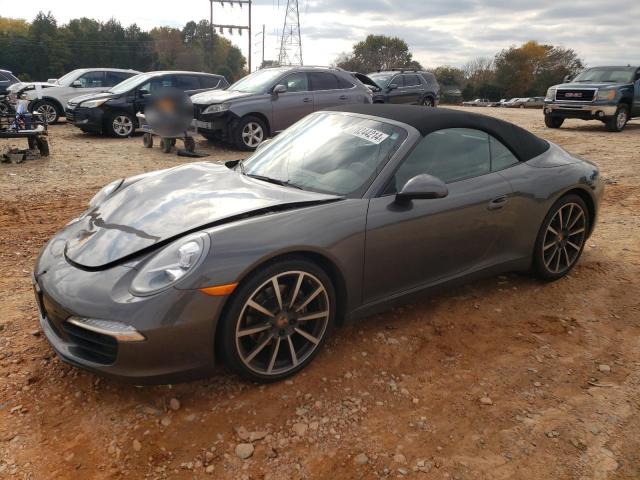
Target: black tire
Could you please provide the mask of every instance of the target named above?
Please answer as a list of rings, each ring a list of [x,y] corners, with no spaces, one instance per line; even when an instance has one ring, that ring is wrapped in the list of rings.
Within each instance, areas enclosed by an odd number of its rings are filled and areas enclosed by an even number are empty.
[[[195,152],[196,144],[194,138],[190,136],[186,136],[184,139],[184,146],[185,150],[192,153]]]
[[[544,118],[545,124],[548,128],[552,128],[556,129],[561,127],[564,121],[564,118],[559,117],[555,117],[551,115],[545,115]]]
[[[121,138],[126,138],[131,136],[135,131],[137,125],[136,120],[130,113],[120,111],[122,112],[115,112],[108,116],[106,123],[106,130],[110,136]]]
[[[41,113],[48,124],[52,124],[58,122],[61,115],[59,108],[56,104],[48,100],[38,100],[33,106],[32,112],[37,113]]]
[[[8,104],[2,101],[0,101],[0,115],[7,115],[10,113],[10,109]]]
[[[30,149],[34,149],[38,148],[38,146],[37,141],[35,137],[27,137],[28,141],[28,148]]]
[[[551,281],[559,279],[571,271],[580,258],[590,230],[590,217],[587,205],[579,195],[569,194],[559,199],[551,208],[543,221],[536,240],[533,256],[533,270],[536,276],[542,279]]]
[[[336,313],[336,297],[334,287],[327,273],[315,263],[300,257],[290,257],[265,266],[250,275],[236,288],[220,321],[216,339],[216,348],[226,366],[235,373],[248,380],[264,383],[274,382],[295,374],[311,362],[322,346],[334,326]],[[273,312],[274,316],[270,317],[246,304],[252,299],[261,306]],[[311,316],[320,309],[319,314],[326,313],[322,318],[310,319],[301,323],[297,320],[306,314]],[[256,329],[256,325],[264,330],[256,333],[236,336],[240,332]],[[277,279],[280,301],[273,286],[273,278],[279,275]],[[306,336],[297,332],[301,329],[318,342],[313,342]],[[314,297],[310,294],[323,286],[322,292]],[[305,305],[305,298],[312,296],[313,300]],[[263,348],[252,357],[259,346]],[[284,343],[286,350],[279,348]],[[284,306],[280,311],[278,304]]]
[[[41,156],[46,157],[50,154],[48,141],[46,138],[42,137],[36,137],[36,143],[37,147],[40,152]]]
[[[428,96],[426,96],[422,101],[422,105],[426,107],[433,108],[435,105],[434,99],[432,97]]]
[[[268,130],[264,121],[257,117],[250,115],[241,118],[232,130],[232,138],[233,142],[238,149],[246,151],[254,151],[262,141],[266,140],[268,135]]]
[[[165,153],[170,153],[173,147],[172,139],[162,137],[160,143],[162,152]]]
[[[607,117],[604,122],[606,130],[612,132],[621,132],[625,127],[629,119],[629,107],[625,104],[620,104],[617,109],[615,114],[611,117]]]
[[[146,148],[152,148],[153,146],[153,136],[151,133],[145,132],[143,135],[143,146]]]

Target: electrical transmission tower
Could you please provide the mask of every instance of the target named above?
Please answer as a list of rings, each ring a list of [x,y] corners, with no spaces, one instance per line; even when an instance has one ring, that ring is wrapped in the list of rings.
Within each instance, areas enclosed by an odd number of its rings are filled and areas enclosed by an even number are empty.
[[[303,65],[301,40],[299,15],[298,0],[287,0],[285,15],[285,19],[281,38],[281,42],[278,63],[281,65]]]

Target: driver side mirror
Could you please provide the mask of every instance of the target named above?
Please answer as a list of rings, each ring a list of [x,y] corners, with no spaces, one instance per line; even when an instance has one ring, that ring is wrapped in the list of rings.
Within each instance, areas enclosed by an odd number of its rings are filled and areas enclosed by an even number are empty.
[[[71,87],[76,88],[81,88],[82,86],[82,82],[80,80],[76,80],[72,82]]]
[[[406,183],[396,195],[396,201],[405,202],[415,199],[434,199],[443,198],[448,195],[448,189],[445,183],[438,178],[427,174],[420,174],[410,179]]]
[[[149,95],[150,93],[148,90],[144,89],[139,89],[137,92],[137,97],[139,98],[143,98]]]
[[[563,79],[563,83],[569,83],[572,79],[573,78],[569,75],[565,75]]]
[[[287,88],[286,85],[282,84],[278,84],[272,89],[273,94],[277,95],[280,94],[285,93],[287,92]]]
[[[388,85],[388,91],[390,91],[394,90],[398,88],[398,85],[394,83],[392,83]]]
[[[56,83],[57,79],[55,78],[49,78],[47,81],[47,83],[54,84]]]

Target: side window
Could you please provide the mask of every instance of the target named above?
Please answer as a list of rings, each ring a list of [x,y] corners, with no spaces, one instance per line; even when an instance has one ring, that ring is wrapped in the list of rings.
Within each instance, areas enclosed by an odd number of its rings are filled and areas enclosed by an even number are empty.
[[[216,77],[204,76],[199,76],[198,78],[200,83],[200,87],[203,88],[217,88],[220,83],[220,79]]]
[[[123,81],[132,75],[122,72],[107,71],[105,74],[106,79],[104,86],[109,87],[114,86]]]
[[[345,79],[341,77],[338,77],[338,88],[341,89],[349,89],[354,87],[354,84]]]
[[[299,72],[288,75],[281,81],[277,83],[284,84],[287,88],[287,92],[301,92],[308,91],[309,89],[307,74],[302,72]]]
[[[176,87],[181,90],[186,91],[196,90],[200,89],[200,84],[196,76],[186,75],[176,75]]]
[[[409,87],[413,87],[421,85],[421,83],[417,75],[405,75],[405,86]]]
[[[391,84],[396,84],[398,88],[401,88],[405,86],[404,81],[403,75],[397,75],[388,83]]]
[[[175,77],[172,75],[166,75],[164,76],[156,77],[152,79],[148,82],[137,89],[141,90],[145,90],[152,93],[163,88],[168,88],[175,87]]]
[[[491,165],[488,134],[477,130],[469,129],[455,128],[436,131],[424,137],[404,161],[399,168],[385,191],[386,194],[395,193],[405,185],[408,180],[420,174],[429,174],[449,183],[490,173]]]
[[[104,75],[105,72],[101,71],[95,71],[91,72],[88,72],[84,74],[77,79],[81,82],[81,88],[92,88],[103,87],[105,82]]]
[[[6,76],[1,72],[0,73],[0,82],[9,82],[9,78]]]
[[[503,144],[492,136],[489,136],[489,141],[491,157],[491,171],[496,171],[503,170],[520,162],[511,151]]]
[[[334,90],[338,89],[338,80],[336,76],[332,74],[323,72],[313,72],[306,74],[308,75],[311,87],[311,90],[317,91],[330,90]]]

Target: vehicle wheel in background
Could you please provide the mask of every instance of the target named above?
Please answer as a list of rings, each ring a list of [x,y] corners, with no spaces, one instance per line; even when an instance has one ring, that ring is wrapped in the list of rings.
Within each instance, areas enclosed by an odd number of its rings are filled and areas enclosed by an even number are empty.
[[[40,152],[41,156],[47,157],[50,154],[48,141],[46,138],[42,137],[37,137],[36,139],[36,143],[37,147]]]
[[[533,258],[534,270],[537,276],[546,280],[555,280],[564,276],[574,267],[582,253],[590,226],[590,221],[588,209],[584,201],[577,195],[571,194],[563,197],[554,204],[544,219],[537,238]]]
[[[56,123],[59,119],[59,114],[57,108],[55,104],[47,100],[39,100],[34,104],[33,108],[33,112],[41,114],[48,124]]]
[[[336,309],[336,299],[333,285],[327,273],[314,263],[302,258],[293,257],[272,264],[257,271],[239,285],[230,300],[229,307],[221,321],[216,340],[217,349],[227,367],[246,379],[261,382],[273,382],[292,375],[310,363],[328,336],[335,321]]]
[[[253,151],[267,138],[267,130],[266,126],[262,120],[254,116],[249,115],[240,119],[233,131],[232,137],[236,147],[242,150]]]
[[[555,117],[551,115],[545,115],[544,117],[545,125],[549,128],[559,128],[563,125],[564,119],[560,117]]]
[[[37,141],[35,137],[28,137],[28,148],[31,149],[36,149],[38,148]]]
[[[191,152],[195,152],[196,144],[194,138],[190,136],[186,136],[184,140],[184,146],[186,151]]]
[[[172,142],[173,139],[167,138],[162,137],[160,142],[161,148],[161,150],[165,153],[170,153],[174,144],[175,140]]]
[[[144,133],[143,136],[143,144],[145,148],[152,148],[153,146],[153,137],[151,133]]]
[[[4,102],[0,102],[0,115],[7,115],[9,112],[9,106]]]
[[[131,136],[135,129],[135,120],[130,114],[123,112],[116,112],[109,117],[107,124],[107,128],[110,135],[121,138],[125,138]]]
[[[624,104],[618,105],[618,107],[614,116],[608,117],[605,121],[605,126],[608,131],[615,132],[621,132],[625,127],[629,119],[629,113],[628,106]]]
[[[434,99],[428,96],[423,99],[422,104],[424,106],[429,107],[431,108],[435,106]]]
[[[519,107],[519,108],[524,109],[525,107],[524,103],[523,105],[522,103]]]

